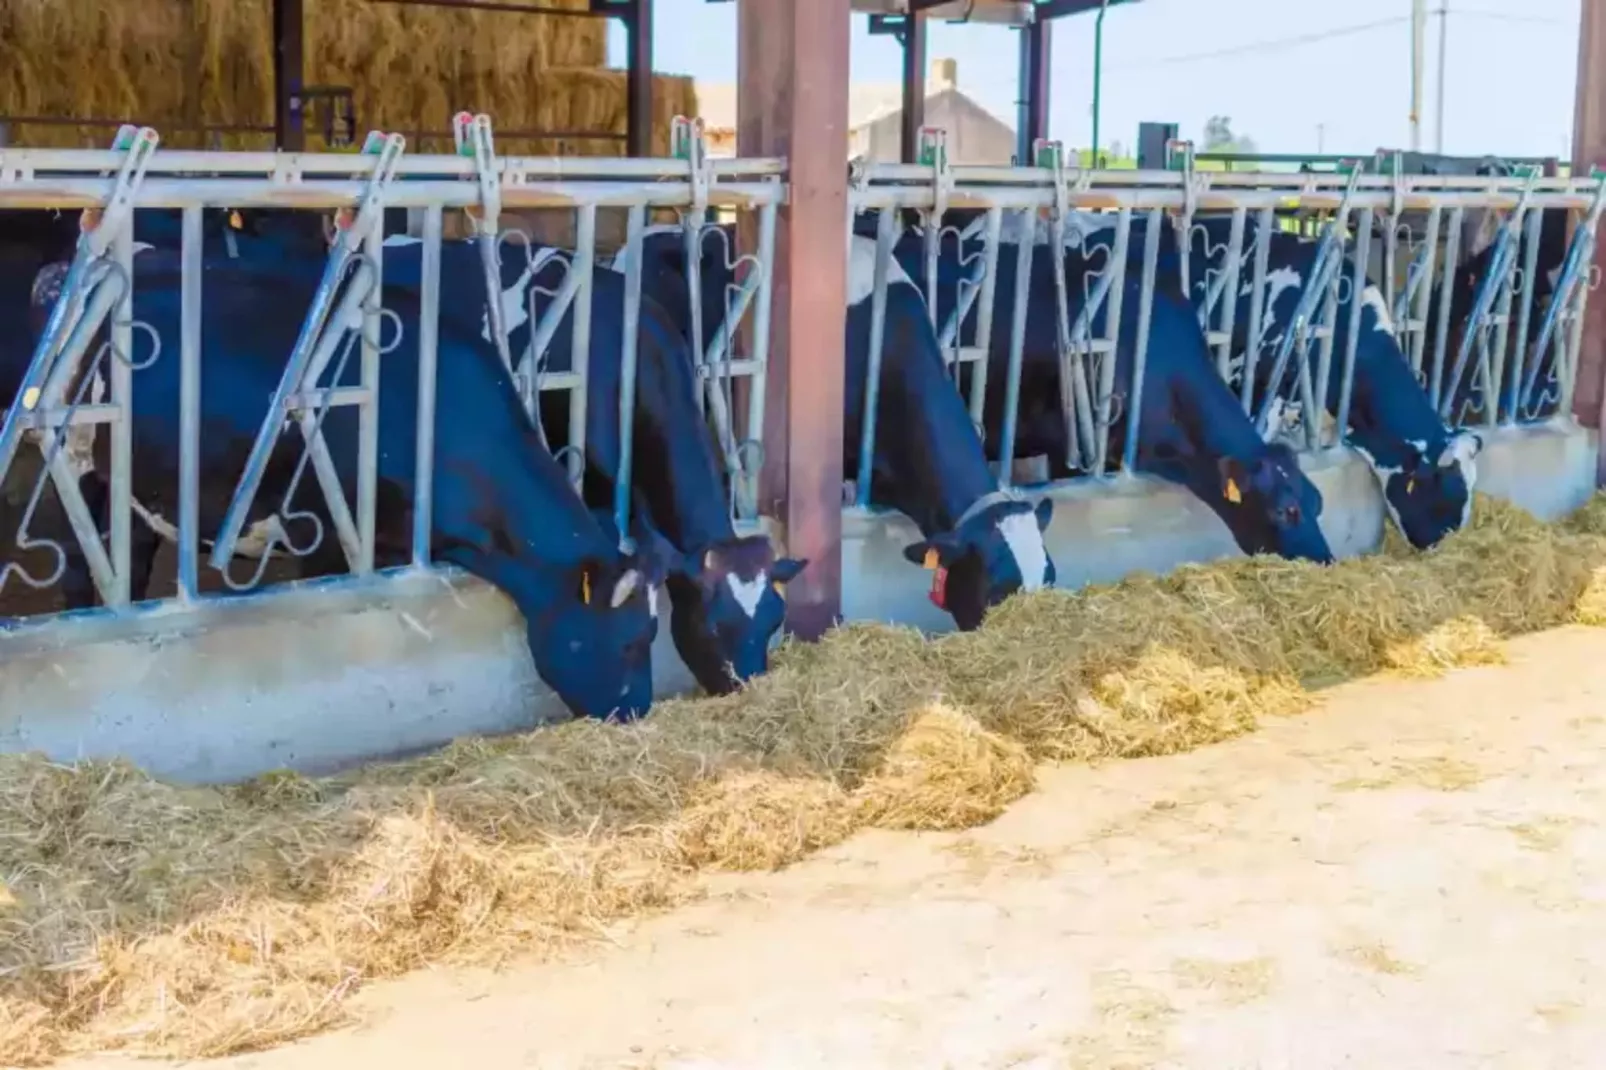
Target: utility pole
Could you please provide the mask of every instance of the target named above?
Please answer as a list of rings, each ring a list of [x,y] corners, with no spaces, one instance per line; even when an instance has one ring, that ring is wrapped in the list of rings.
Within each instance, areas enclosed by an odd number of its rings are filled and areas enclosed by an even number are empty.
[[[1419,152],[1421,148],[1421,121],[1425,60],[1426,14],[1426,0],[1412,0],[1411,33],[1411,95],[1409,117],[1410,147],[1413,152]]]
[[[1325,154],[1325,123],[1317,123],[1316,128],[1317,147],[1316,151],[1318,156]]]
[[[1440,154],[1444,153],[1446,67],[1447,61],[1447,29],[1449,9],[1449,0],[1442,0],[1438,13],[1440,19],[1438,45],[1438,63],[1436,117],[1436,152]]]

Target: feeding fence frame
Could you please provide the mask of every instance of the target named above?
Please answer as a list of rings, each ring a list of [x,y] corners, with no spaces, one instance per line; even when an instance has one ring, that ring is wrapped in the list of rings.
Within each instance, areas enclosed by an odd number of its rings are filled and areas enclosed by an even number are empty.
[[[705,390],[727,394],[733,375],[754,380],[747,436],[761,442],[775,211],[787,196],[784,160],[708,158],[687,120],[676,119],[686,151],[672,158],[497,157],[488,117],[460,115],[455,122],[459,153],[407,156],[401,135],[370,134],[360,154],[160,151],[154,130],[124,127],[109,150],[0,149],[0,209],[83,209],[86,217],[67,279],[0,428],[0,481],[31,432],[45,461],[32,500],[52,481],[103,602],[114,610],[129,606],[134,373],[161,357],[162,338],[139,365],[132,360],[135,331],[156,333],[133,319],[134,213],[144,208],[182,211],[179,448],[178,600],[193,603],[200,595],[201,330],[204,208],[335,211],[336,231],[318,288],[208,561],[236,590],[254,586],[263,572],[238,585],[225,572],[281,426],[291,417],[300,425],[310,461],[353,576],[374,572],[380,355],[401,340],[381,344],[381,319],[400,320],[381,308],[385,207],[424,210],[412,566],[429,568],[443,216],[447,210],[473,210],[479,241],[487,296],[500,291],[500,211],[505,208],[561,208],[576,211],[578,240],[568,253],[564,283],[532,324],[530,344],[513,355],[497,301],[486,301],[498,354],[514,373],[522,401],[533,417],[539,391],[569,390],[572,437],[561,450],[577,488],[583,471],[590,299],[598,208],[626,208],[635,264],[647,210],[679,209],[690,227],[711,209],[754,210],[767,241],[748,277],[740,313],[726,319],[726,347],[699,354]],[[108,547],[62,455],[69,429],[104,425],[111,429]],[[641,281],[639,267],[627,271],[620,395],[621,463],[614,521],[628,544],[635,348]],[[356,505],[352,510],[320,434],[323,415],[338,405],[356,407],[359,421]],[[574,364],[567,373],[543,372],[543,350],[572,305]],[[318,377],[341,347],[360,350],[360,383],[353,387],[318,387]],[[17,534],[18,546],[45,546],[57,555],[56,575],[39,582],[11,561],[0,580],[16,572],[33,588],[52,585],[65,568],[64,548],[50,540],[28,540],[29,507]],[[752,354],[731,358],[729,342],[747,309],[757,309]],[[86,404],[83,389],[103,365],[110,373],[109,399]],[[90,359],[90,345],[107,326],[109,339]]]
[[[868,460],[874,440],[888,267],[900,231],[895,212],[914,209],[921,217],[927,269],[919,279],[950,369],[974,366],[967,403],[979,428],[987,378],[986,342],[995,319],[993,275],[1012,221],[1014,236],[1047,230],[1048,240],[1105,254],[1105,266],[1083,278],[1084,310],[1072,321],[1063,308],[1071,284],[1061,267],[1055,273],[1063,409],[1071,458],[1097,477],[1107,473],[1109,429],[1119,415],[1112,403],[1123,284],[1128,271],[1141,270],[1140,306],[1126,411],[1136,411],[1142,393],[1161,224],[1169,218],[1174,242],[1194,239],[1196,217],[1226,218],[1231,228],[1206,279],[1190,280],[1188,255],[1178,258],[1184,284],[1220,373],[1267,436],[1291,405],[1303,414],[1337,408],[1330,431],[1321,420],[1300,420],[1303,449],[1340,446],[1348,423],[1361,301],[1351,301],[1338,398],[1328,392],[1341,296],[1371,284],[1388,296],[1389,326],[1435,407],[1452,426],[1496,427],[1570,416],[1587,296],[1600,280],[1592,254],[1606,198],[1606,176],[1546,178],[1533,169],[1497,176],[1372,175],[1363,171],[1284,173],[1074,169],[1058,142],[1038,141],[1032,167],[950,165],[943,131],[926,129],[919,163],[851,163],[848,220],[862,210],[880,209],[867,393],[857,504],[869,504]],[[1256,364],[1266,353],[1264,309],[1270,238],[1282,216],[1295,212],[1320,214],[1315,271],[1301,280],[1295,329],[1285,329],[1271,354],[1273,390],[1257,391]],[[1459,325],[1437,315],[1432,351],[1425,349],[1434,287],[1448,301],[1457,261],[1456,239],[1472,212],[1498,212],[1491,269],[1479,282],[1472,314]],[[949,208],[979,210],[985,214],[960,237],[982,239],[982,252],[964,255],[955,310],[939,325],[936,261],[944,229],[941,218]],[[999,472],[1001,486],[1010,484],[1029,293],[1020,286],[1012,309]],[[1539,228],[1545,211],[1572,212],[1573,227],[1549,305],[1541,312],[1534,303]],[[1238,301],[1226,299],[1247,276],[1252,284],[1248,347],[1234,351]],[[1133,470],[1138,440],[1136,420],[1126,425],[1118,471]],[[1098,213],[1110,234],[1101,242],[1083,243],[1086,213]],[[1030,242],[1016,242],[1017,279],[1028,277],[1034,253]],[[960,345],[959,324],[974,311],[980,345]],[[1538,314],[1539,336],[1503,360],[1511,335],[1525,340]],[[1401,219],[1426,218],[1426,234],[1419,237]],[[1295,397],[1280,387],[1293,365]],[[1142,242],[1133,240],[1134,216],[1142,220]],[[1519,236],[1527,239],[1522,265],[1516,264]],[[1469,373],[1477,395],[1459,392]],[[1317,344],[1314,378],[1308,346]]]

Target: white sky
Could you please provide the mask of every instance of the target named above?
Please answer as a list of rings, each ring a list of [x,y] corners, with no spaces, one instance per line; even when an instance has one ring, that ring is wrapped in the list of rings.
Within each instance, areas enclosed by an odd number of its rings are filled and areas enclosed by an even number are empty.
[[[1324,152],[1367,153],[1378,147],[1404,147],[1407,143],[1410,75],[1409,0],[1141,0],[1111,9],[1105,23],[1102,141],[1133,145],[1139,120],[1178,121],[1183,136],[1197,138],[1211,113],[1230,115],[1235,132],[1253,137],[1262,152],[1316,152],[1321,124]],[[1580,0],[1449,0],[1444,149],[1452,154],[1569,155]],[[656,0],[656,67],[714,81],[734,81],[736,2],[710,4],[702,0]],[[937,24],[929,32],[928,56],[957,58],[960,88],[1013,124],[1017,34],[1004,28]],[[1090,143],[1094,17],[1060,19],[1054,35],[1052,135],[1080,148]],[[901,49],[890,37],[869,37],[863,16],[854,18],[853,68],[854,81],[891,82],[898,79]],[[1429,16],[1422,147],[1435,148],[1435,89],[1440,18]],[[1392,19],[1396,21],[1319,40],[1293,41]],[[1428,0],[1435,13],[1444,0]]]

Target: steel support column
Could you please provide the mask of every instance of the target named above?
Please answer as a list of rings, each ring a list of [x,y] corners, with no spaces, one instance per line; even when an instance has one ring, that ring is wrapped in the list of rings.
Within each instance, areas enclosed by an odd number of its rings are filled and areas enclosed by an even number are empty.
[[[903,47],[902,88],[902,107],[900,133],[900,159],[906,163],[917,162],[919,147],[919,132],[925,123],[926,77],[927,65],[927,23],[924,13],[914,10],[905,19],[901,38]]]
[[[271,23],[273,43],[274,111],[275,146],[285,151],[302,151],[305,147],[303,106],[304,58],[304,0],[272,0]]]
[[[1032,147],[1036,139],[1048,137],[1049,117],[1052,21],[1039,17],[1020,30],[1017,136],[1017,163],[1028,166],[1032,159]]]
[[[1573,175],[1587,174],[1591,166],[1606,167],[1606,0],[1582,0],[1572,157]],[[1606,422],[1606,298],[1606,294],[1594,294],[1587,306],[1574,398],[1574,415],[1583,425],[1600,430]],[[1596,245],[1596,265],[1606,272],[1606,242]],[[1597,484],[1606,486],[1606,450],[1597,470]]]
[[[653,10],[651,0],[629,0],[627,11],[623,21],[626,34],[628,115],[627,122],[627,155],[634,157],[652,157],[653,99]]]
[[[847,202],[846,177],[850,28],[850,0],[739,0],[738,150],[743,156],[779,156],[789,159],[790,199],[779,215],[776,237],[761,509],[784,524],[787,552],[810,563],[788,590],[787,627],[805,640],[819,637],[840,615]]]

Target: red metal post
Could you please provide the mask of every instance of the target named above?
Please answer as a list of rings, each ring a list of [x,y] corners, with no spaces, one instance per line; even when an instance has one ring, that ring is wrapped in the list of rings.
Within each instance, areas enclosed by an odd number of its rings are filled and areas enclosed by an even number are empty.
[[[1592,166],[1606,167],[1606,0],[1582,0],[1572,160],[1574,175],[1587,174]],[[1588,302],[1574,397],[1574,416],[1584,425],[1599,430],[1606,419],[1606,294],[1595,294]],[[1606,451],[1602,451],[1597,470],[1597,484],[1606,485]],[[1606,242],[1596,246],[1596,265],[1606,272]]]
[[[788,554],[809,560],[808,568],[788,588],[788,628],[804,639],[815,639],[840,617],[847,200],[848,103],[850,28],[850,0],[740,0],[738,150],[744,156],[782,156],[789,161],[790,199],[779,215],[775,248],[772,328],[760,509],[784,523]]]

